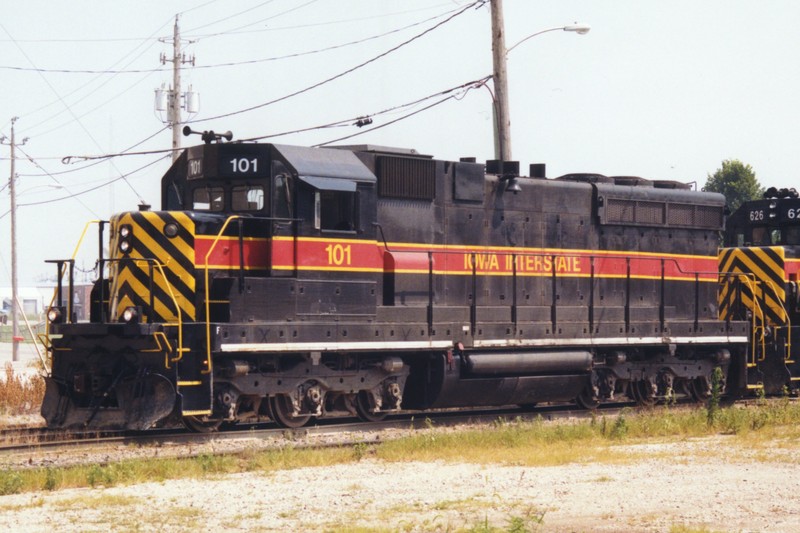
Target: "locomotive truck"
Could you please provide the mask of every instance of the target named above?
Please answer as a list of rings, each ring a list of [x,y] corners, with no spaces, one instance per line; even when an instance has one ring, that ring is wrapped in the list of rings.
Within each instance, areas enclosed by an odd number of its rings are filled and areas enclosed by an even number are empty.
[[[227,422],[270,419],[284,427],[299,427],[318,417],[348,414],[375,421],[399,410],[573,402],[591,409],[601,402],[629,399],[645,405],[681,394],[700,400],[709,397],[716,368],[724,390],[734,394],[762,386],[752,351],[753,317],[731,313],[720,318],[718,244],[725,222],[725,200],[720,194],[693,191],[680,183],[576,173],[548,180],[543,165],[530,165],[528,176],[521,175],[518,161],[438,160],[411,150],[368,145],[314,148],[272,144],[223,142],[210,131],[203,144],[187,148],[161,179],[161,208],[121,212],[98,224],[99,248],[89,322],[76,322],[71,306],[73,260],[55,260],[59,273],[58,297],[49,312],[48,354],[52,363],[41,413],[50,427],[147,428],[180,422],[197,431],[212,430]]]

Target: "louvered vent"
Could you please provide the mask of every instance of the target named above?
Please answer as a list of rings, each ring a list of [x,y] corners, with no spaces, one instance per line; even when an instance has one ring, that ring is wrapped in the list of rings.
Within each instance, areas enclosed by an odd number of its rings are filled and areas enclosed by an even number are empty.
[[[696,221],[699,226],[722,230],[724,226],[724,212],[722,208],[711,206],[697,206],[697,217]]]
[[[435,196],[435,188],[436,162],[432,160],[422,159],[391,157],[379,157],[377,162],[378,194],[383,197],[424,200],[433,200]]]
[[[723,216],[723,210],[721,206],[709,206],[650,201],[639,201],[623,199],[607,198],[605,212],[601,222],[607,224],[682,227],[722,230]]]

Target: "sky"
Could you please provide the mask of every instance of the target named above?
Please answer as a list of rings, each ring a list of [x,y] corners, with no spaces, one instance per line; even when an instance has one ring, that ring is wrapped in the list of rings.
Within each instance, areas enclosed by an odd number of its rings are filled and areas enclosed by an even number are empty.
[[[178,15],[183,54],[195,64],[183,64],[181,90],[199,93],[199,112],[182,116],[194,130],[232,131],[235,140],[265,137],[264,141],[307,146],[322,144],[370,144],[408,148],[443,159],[493,159],[492,86],[470,84],[492,73],[490,8],[473,0],[290,0],[100,1],[0,0],[3,16],[0,20],[0,134],[7,137],[0,149],[0,288],[11,285],[10,171],[11,118],[16,119],[17,254],[19,286],[41,285],[53,280],[56,267],[43,261],[71,257],[86,223],[146,203],[159,207],[159,180],[170,164],[171,131],[165,126],[166,114],[154,111],[155,89],[172,82],[172,64],[159,61],[162,53],[171,58],[173,26]],[[576,171],[703,183],[728,158],[750,164],[762,186],[796,187],[800,107],[800,2],[789,0],[504,0],[507,48],[534,33],[579,22],[592,26],[587,35],[552,30],[532,38],[507,54],[512,152],[523,170],[531,163],[546,163],[549,178]],[[94,228],[77,256],[78,279],[91,279],[97,247]],[[359,128],[353,123],[368,115],[373,124]],[[183,147],[201,142],[193,137],[181,139]]]

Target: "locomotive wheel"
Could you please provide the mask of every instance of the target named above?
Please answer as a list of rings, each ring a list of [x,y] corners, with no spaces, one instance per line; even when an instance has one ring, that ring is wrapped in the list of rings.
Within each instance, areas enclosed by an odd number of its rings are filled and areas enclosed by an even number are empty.
[[[370,410],[371,408],[369,400],[369,393],[365,391],[361,391],[356,395],[355,402],[355,406],[357,414],[360,420],[367,422],[378,422],[384,420],[388,413],[380,412],[374,412]]]
[[[689,392],[694,401],[701,404],[706,402],[710,397],[711,395],[708,389],[708,383],[705,378],[701,377],[692,379],[688,384]]]
[[[206,419],[195,416],[184,416],[183,421],[184,425],[190,430],[199,433],[209,433],[217,431],[222,424],[222,419]]]
[[[292,403],[290,398],[285,395],[278,395],[269,398],[269,405],[272,419],[280,426],[286,428],[298,428],[303,426],[310,421],[311,415],[294,416]]]
[[[657,400],[656,396],[652,394],[649,388],[649,384],[644,380],[638,380],[630,383],[629,387],[631,396],[640,407],[651,407],[655,405]]]
[[[581,407],[588,410],[593,410],[598,408],[601,403],[599,399],[594,396],[593,388],[588,384],[583,390],[576,398],[576,403]]]

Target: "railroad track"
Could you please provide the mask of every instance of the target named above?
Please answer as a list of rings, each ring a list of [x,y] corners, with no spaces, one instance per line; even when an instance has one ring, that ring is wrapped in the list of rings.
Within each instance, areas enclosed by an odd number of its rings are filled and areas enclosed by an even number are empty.
[[[174,428],[143,431],[55,431],[44,428],[19,427],[0,432],[0,467],[40,467],[55,464],[63,465],[87,463],[105,464],[129,456],[161,457],[170,456],[189,457],[208,454],[238,453],[248,449],[278,449],[283,447],[304,448],[344,447],[373,444],[393,437],[398,430],[414,431],[424,429],[449,427],[467,424],[490,424],[502,420],[533,420],[540,417],[549,420],[592,417],[593,412],[562,405],[523,409],[517,408],[462,411],[409,412],[393,415],[382,422],[362,422],[347,418],[323,419],[312,425],[296,429],[277,428],[273,423],[241,424],[225,431],[210,433],[195,433],[182,428]],[[626,404],[601,407],[594,415],[615,416]]]

